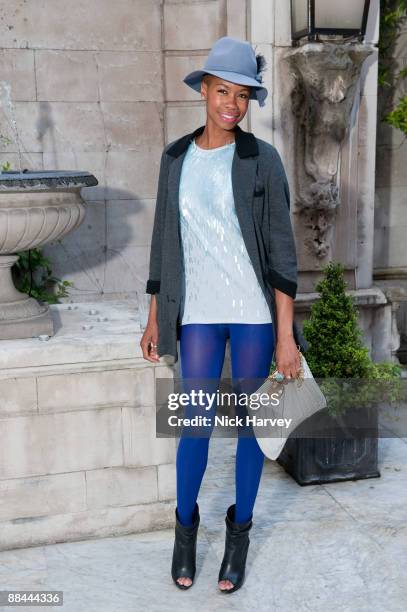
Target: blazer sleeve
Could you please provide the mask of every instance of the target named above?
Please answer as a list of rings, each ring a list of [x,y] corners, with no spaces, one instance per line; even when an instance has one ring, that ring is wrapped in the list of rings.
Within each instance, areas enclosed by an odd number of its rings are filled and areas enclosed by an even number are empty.
[[[268,179],[269,221],[270,226],[269,247],[269,262],[266,277],[271,286],[285,293],[295,300],[297,289],[297,255],[290,215],[290,192],[286,173],[279,153],[274,148],[274,158],[271,164]]]
[[[163,236],[165,221],[166,208],[168,185],[168,164],[165,147],[161,156],[159,176],[156,203],[153,227],[150,250],[149,271],[149,277],[146,286],[146,294],[155,294],[160,292]]]

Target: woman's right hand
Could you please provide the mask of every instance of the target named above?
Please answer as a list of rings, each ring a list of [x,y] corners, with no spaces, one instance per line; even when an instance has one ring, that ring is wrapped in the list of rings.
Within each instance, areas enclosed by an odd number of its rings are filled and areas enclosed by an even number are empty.
[[[149,322],[141,339],[140,344],[143,354],[143,358],[152,362],[159,362],[160,357],[157,353],[158,335],[158,326],[156,322]]]

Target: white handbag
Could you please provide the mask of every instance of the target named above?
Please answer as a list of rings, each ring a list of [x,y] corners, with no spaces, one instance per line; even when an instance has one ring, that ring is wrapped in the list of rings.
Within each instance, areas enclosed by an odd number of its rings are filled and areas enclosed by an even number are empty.
[[[298,376],[294,379],[279,381],[277,369],[271,374],[267,378],[261,386],[250,398],[258,408],[252,410],[251,415],[256,417],[252,427],[260,447],[266,457],[273,460],[277,459],[283,448],[289,435],[304,421],[318,411],[326,407],[327,401],[320,388],[315,380],[304,356],[298,348],[301,359],[301,365]],[[263,401],[258,401],[264,393]]]

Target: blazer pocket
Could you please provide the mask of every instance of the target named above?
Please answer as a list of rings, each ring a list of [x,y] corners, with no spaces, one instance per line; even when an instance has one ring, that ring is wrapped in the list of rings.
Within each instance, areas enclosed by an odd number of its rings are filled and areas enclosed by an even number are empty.
[[[260,186],[256,186],[255,190],[252,197],[252,210],[254,217],[258,219],[261,224],[262,218],[263,220],[265,201],[265,191],[264,186],[258,185]]]
[[[256,188],[253,195],[255,196],[253,197],[259,197],[263,195],[264,195],[265,191],[264,187],[260,187]]]
[[[259,197],[265,194],[265,188],[263,180],[257,175],[256,174],[255,180],[253,197]]]

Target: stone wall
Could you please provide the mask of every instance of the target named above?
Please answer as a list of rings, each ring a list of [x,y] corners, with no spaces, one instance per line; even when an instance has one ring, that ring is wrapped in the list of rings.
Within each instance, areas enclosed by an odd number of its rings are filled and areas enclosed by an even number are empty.
[[[405,248],[407,229],[407,142],[402,132],[381,121],[385,113],[383,105],[379,103],[377,127],[377,165],[375,195],[374,271],[375,282],[393,295],[395,287],[400,306],[397,311],[397,318],[398,328],[401,335],[401,346],[398,356],[403,363],[407,363],[407,258]],[[394,56],[397,60],[396,69],[401,70],[407,66],[407,28],[405,24],[396,46]],[[406,85],[401,85],[394,100],[394,107],[400,97],[407,94]]]
[[[387,273],[387,278],[391,275],[403,275],[407,280],[407,260],[405,246],[407,231],[407,142],[402,132],[381,121],[384,114],[383,108],[379,104],[379,110],[377,126],[377,163],[375,201],[375,273]],[[399,70],[405,69],[407,65],[407,25],[406,25],[396,47],[394,55],[397,59],[397,65]],[[400,96],[407,95],[407,85],[401,85],[393,102],[395,106]]]
[[[0,6],[1,39],[0,62],[0,80],[6,84],[1,90],[0,133],[11,140],[9,144],[2,138],[0,162],[9,161],[15,170],[19,167],[18,145],[12,125],[15,118],[20,141],[22,169],[77,169],[90,171],[99,179],[99,186],[81,191],[87,203],[87,215],[82,227],[59,243],[45,246],[44,252],[52,258],[54,274],[76,283],[71,292],[72,301],[80,301],[144,289],[161,151],[164,145],[164,109],[162,31],[163,6],[160,0],[90,0],[84,3],[80,0],[24,0]],[[13,108],[9,109],[8,84]]]
[[[140,335],[134,313],[136,305],[133,300],[81,303],[73,308],[67,304],[50,305],[57,332],[47,343],[34,338],[1,341],[0,346],[0,550],[172,527],[176,492],[175,467],[176,437],[156,437],[156,385],[158,379],[172,379],[174,370],[164,363],[154,364],[143,359],[139,345]],[[92,320],[86,332],[81,325]],[[89,310],[100,313],[99,320]]]

